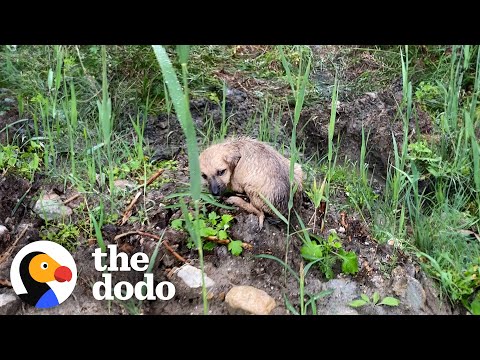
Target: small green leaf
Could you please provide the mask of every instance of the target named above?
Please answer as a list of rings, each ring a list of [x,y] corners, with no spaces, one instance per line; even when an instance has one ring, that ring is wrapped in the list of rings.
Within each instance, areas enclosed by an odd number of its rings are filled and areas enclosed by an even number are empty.
[[[386,297],[378,304],[381,305],[394,306],[398,306],[400,302],[399,300],[393,297]]]
[[[233,216],[229,214],[226,214],[222,215],[221,219],[222,223],[226,224],[233,220]]]
[[[367,303],[371,302],[370,301],[369,297],[365,294],[361,294],[361,298]]]
[[[216,225],[217,223],[217,219],[220,217],[215,213],[217,212],[213,211],[209,213],[208,218],[210,222],[212,225]]]
[[[480,315],[480,295],[477,295],[476,299],[472,302],[470,308],[471,306],[471,311],[473,315]]]
[[[342,259],[342,272],[346,274],[354,274],[358,272],[358,265],[357,256],[354,252],[350,251],[345,253],[345,255],[339,255]]]
[[[224,230],[219,230],[218,233],[218,237],[220,240],[224,240],[228,238],[227,232]]]
[[[205,244],[204,242],[203,249],[209,251],[214,249],[215,247],[215,243],[211,242],[206,242]]]
[[[378,291],[377,293],[376,291],[373,295],[373,303],[374,305],[377,304],[380,298]]]
[[[308,260],[315,260],[321,258],[323,253],[322,250],[322,246],[312,241],[304,244],[301,248],[301,253],[304,258]]]
[[[231,241],[228,245],[228,249],[233,255],[237,256],[241,254],[243,250],[242,246],[242,242],[238,240],[234,240],[236,241]]]
[[[349,306],[354,307],[354,308],[363,306],[367,304],[367,302],[363,300],[359,299],[357,300],[355,300],[349,303]]]
[[[327,267],[323,269],[324,271],[325,277],[329,280],[333,279],[334,277],[334,273],[331,267]]]
[[[171,224],[172,229],[178,230],[182,230],[183,229],[182,225],[183,221],[182,219],[176,219],[172,221]]]
[[[209,227],[202,227],[204,228],[200,228],[200,236],[203,237],[214,236],[216,235],[216,231],[213,228]]]

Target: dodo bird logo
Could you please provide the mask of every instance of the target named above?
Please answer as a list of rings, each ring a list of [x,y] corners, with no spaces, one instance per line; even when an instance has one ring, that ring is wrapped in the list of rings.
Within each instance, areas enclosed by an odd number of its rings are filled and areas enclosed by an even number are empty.
[[[10,271],[11,282],[14,290],[19,297],[25,302],[38,308],[48,308],[56,306],[65,301],[73,291],[77,278],[77,272],[76,265],[73,258],[69,252],[59,244],[49,241],[37,241],[27,245],[18,252],[13,261]]]

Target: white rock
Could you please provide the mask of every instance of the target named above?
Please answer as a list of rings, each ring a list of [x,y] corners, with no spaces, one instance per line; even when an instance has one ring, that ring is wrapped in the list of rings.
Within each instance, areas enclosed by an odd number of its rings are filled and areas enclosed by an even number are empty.
[[[4,234],[8,234],[8,230],[5,226],[1,225],[0,226],[0,237],[4,235]]]
[[[329,229],[328,232],[329,236],[331,234],[335,234],[336,236],[337,232],[336,229]]]
[[[126,189],[131,189],[136,187],[136,185],[132,182],[127,180],[123,180],[119,179],[121,180],[116,180],[114,181],[114,185],[115,187],[123,190]]]
[[[188,264],[185,264],[177,270],[176,275],[190,288],[200,288],[202,285],[202,276],[201,270]],[[204,273],[204,279],[206,288],[210,288],[214,286],[215,282]]]

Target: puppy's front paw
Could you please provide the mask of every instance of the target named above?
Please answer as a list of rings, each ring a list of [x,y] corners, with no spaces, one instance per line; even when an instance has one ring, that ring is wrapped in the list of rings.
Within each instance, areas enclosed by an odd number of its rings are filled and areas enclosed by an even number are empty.
[[[225,201],[226,204],[233,205],[237,205],[238,207],[238,197],[232,196],[228,198]]]

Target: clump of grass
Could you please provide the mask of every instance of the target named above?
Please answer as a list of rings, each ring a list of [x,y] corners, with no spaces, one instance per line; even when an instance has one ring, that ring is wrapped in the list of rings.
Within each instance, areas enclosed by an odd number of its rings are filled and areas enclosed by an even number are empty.
[[[447,83],[444,87],[444,105],[435,131],[438,135],[439,141],[420,139],[415,142],[408,142],[409,121],[413,115],[412,108],[413,99],[412,88],[408,73],[408,48],[404,49],[406,57],[402,56],[403,98],[399,111],[404,125],[404,135],[401,147],[399,147],[393,134],[394,160],[388,173],[384,201],[379,204],[380,213],[383,217],[381,230],[378,225],[375,229],[379,239],[392,240],[399,245],[412,250],[418,254],[422,267],[432,276],[438,280],[443,293],[453,301],[461,301],[468,309],[480,287],[477,277],[478,264],[480,257],[480,244],[473,239],[475,231],[479,231],[479,210],[478,201],[480,185],[479,144],[475,134],[475,124],[478,120],[475,112],[478,95],[480,52],[478,47],[475,66],[470,63],[472,59],[472,48],[468,46],[453,46],[450,61],[450,75]],[[464,75],[470,72],[473,66],[475,70],[473,91],[470,96],[461,97]],[[408,227],[412,229],[412,236],[407,231]]]
[[[153,48],[162,72],[178,118],[186,137],[188,154],[190,179],[190,190],[189,194],[194,202],[194,219],[198,219],[199,215],[201,188],[201,181],[199,161],[199,155],[194,124],[190,114],[188,93],[187,74],[188,47],[183,46],[179,46],[178,51],[182,69],[184,88],[183,92],[182,90],[166,51],[162,46],[154,45]],[[185,216],[186,226],[198,250],[200,263],[200,267],[202,274],[202,296],[204,307],[204,314],[208,313],[207,291],[205,285],[202,241],[200,234],[199,224],[191,222],[188,214],[188,209],[182,197],[180,203],[182,211]]]
[[[326,181],[326,176],[319,187],[315,177],[311,185],[310,189],[306,189],[305,192],[314,205],[314,212],[309,222],[313,221],[313,232],[315,232],[316,224],[317,214],[320,208],[322,201],[325,202],[326,198],[325,199],[324,193]],[[323,223],[321,227],[323,229]]]

